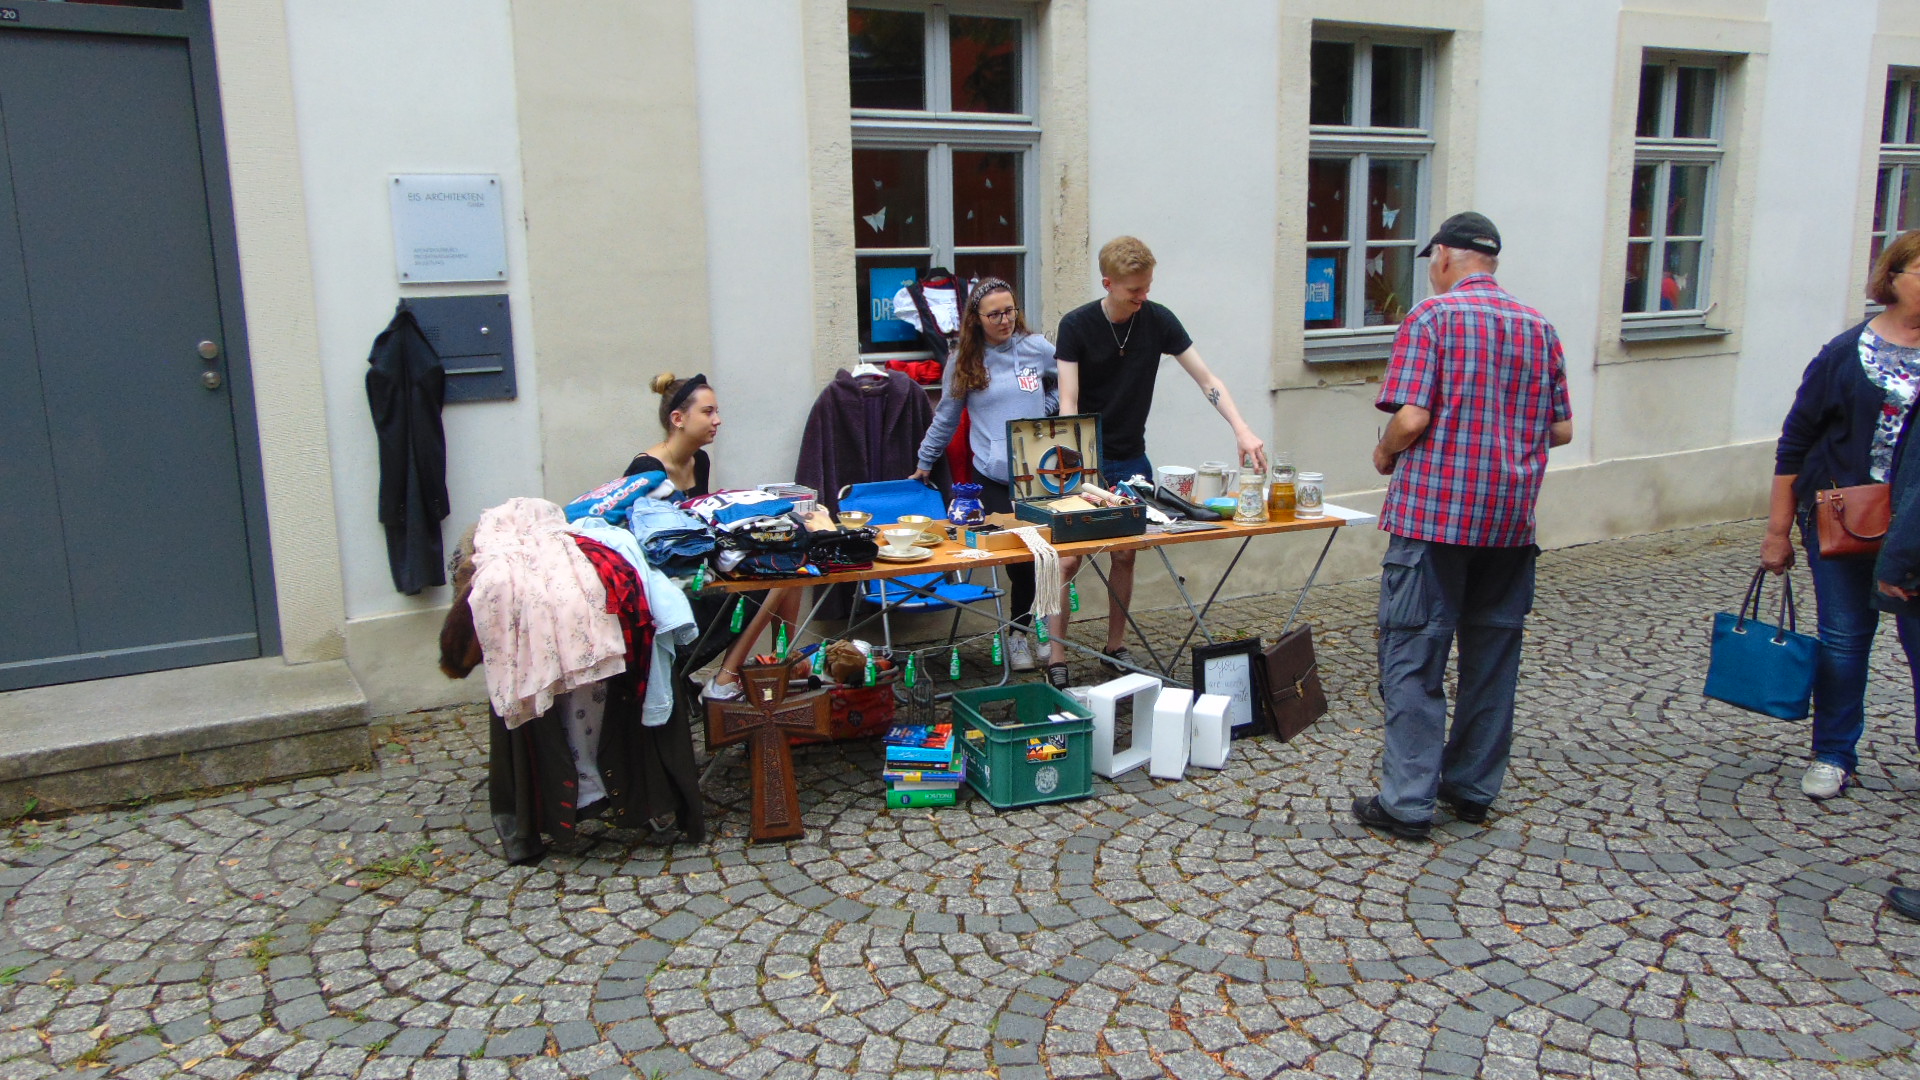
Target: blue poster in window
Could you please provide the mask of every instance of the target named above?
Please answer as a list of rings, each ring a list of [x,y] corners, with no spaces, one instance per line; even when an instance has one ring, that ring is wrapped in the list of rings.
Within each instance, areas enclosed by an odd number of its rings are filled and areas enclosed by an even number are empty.
[[[918,333],[913,326],[894,317],[893,299],[899,290],[918,278],[918,271],[911,267],[901,268],[870,268],[870,329],[868,340],[872,342],[913,342],[918,340]]]
[[[1307,265],[1305,296],[1305,321],[1331,321],[1336,319],[1336,300],[1337,258],[1309,258]]]

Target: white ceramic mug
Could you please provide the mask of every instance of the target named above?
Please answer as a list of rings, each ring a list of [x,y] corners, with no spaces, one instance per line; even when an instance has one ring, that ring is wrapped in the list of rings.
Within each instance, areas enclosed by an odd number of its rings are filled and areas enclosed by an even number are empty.
[[[1169,465],[1158,468],[1158,484],[1189,502],[1194,500],[1197,472],[1192,468],[1174,465]]]

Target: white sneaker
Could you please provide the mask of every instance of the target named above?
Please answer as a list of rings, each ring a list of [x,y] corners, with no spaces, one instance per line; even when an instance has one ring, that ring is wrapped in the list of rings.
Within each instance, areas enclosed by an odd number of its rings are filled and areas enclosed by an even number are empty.
[[[1801,782],[1801,791],[1810,798],[1823,799],[1835,797],[1843,791],[1850,779],[1850,775],[1842,768],[1828,762],[1815,760],[1807,769]]]
[[[743,683],[736,674],[734,681],[730,683],[721,683],[717,675],[705,684],[701,696],[705,701],[731,701],[740,698],[744,692]]]
[[[1012,670],[1023,672],[1035,670],[1035,660],[1028,636],[1024,633],[1013,632],[1009,634],[1007,644],[1007,654]]]

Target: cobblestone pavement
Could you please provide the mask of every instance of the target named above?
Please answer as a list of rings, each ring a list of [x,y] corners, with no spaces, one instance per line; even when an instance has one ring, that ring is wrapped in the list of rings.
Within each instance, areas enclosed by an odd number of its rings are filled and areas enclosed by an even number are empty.
[[[383,730],[377,770],[10,827],[0,833],[0,1080],[66,1075],[244,1077],[1040,1077],[1919,1077],[1920,927],[1882,910],[1880,893],[1903,874],[1920,885],[1911,704],[1883,637],[1859,786],[1824,806],[1798,795],[1805,726],[1763,720],[1700,698],[1707,614],[1738,601],[1759,535],[1753,523],[1660,534],[1545,554],[1525,662],[1518,743],[1510,782],[1487,827],[1446,823],[1431,844],[1387,842],[1345,819],[1350,795],[1370,789],[1380,721],[1370,688],[1372,581],[1318,589],[1309,602],[1334,712],[1290,744],[1238,743],[1227,770],[1169,783],[1131,777],[1080,802],[998,813],[978,799],[948,810],[885,811],[870,746],[799,750],[808,837],[792,845],[745,845],[743,774],[732,758],[712,779],[718,838],[701,848],[602,830],[534,869],[502,864],[481,807],[485,731],[473,709],[415,717]],[[1272,632],[1291,598],[1269,596],[1228,603],[1219,627]]]

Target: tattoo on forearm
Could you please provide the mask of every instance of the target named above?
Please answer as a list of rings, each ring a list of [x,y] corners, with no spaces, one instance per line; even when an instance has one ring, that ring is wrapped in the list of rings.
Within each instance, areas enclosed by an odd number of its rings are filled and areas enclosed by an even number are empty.
[[[1222,389],[1218,386],[1208,388],[1204,394],[1217,411],[1220,407],[1222,397]]]

